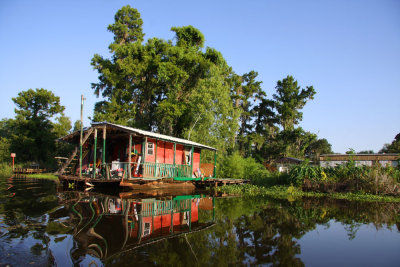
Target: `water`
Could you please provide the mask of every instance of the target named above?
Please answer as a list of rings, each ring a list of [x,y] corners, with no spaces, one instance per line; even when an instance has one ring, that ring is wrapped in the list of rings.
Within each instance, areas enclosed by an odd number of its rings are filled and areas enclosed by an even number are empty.
[[[293,202],[256,197],[248,198],[212,197],[202,193],[162,195],[143,194],[137,195],[121,194],[117,192],[98,192],[64,191],[51,181],[39,180],[0,178],[0,266],[70,266],[74,265],[87,266],[156,266],[192,266],[196,265],[215,266],[242,265],[285,266],[400,266],[400,204],[366,203],[339,201],[328,199],[308,199]]]

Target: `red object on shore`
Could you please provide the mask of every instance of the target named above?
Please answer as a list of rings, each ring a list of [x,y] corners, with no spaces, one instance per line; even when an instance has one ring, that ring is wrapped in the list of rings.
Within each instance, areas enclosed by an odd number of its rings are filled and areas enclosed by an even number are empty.
[[[11,153],[12,161],[12,165],[14,171],[14,158],[16,157],[16,153]]]

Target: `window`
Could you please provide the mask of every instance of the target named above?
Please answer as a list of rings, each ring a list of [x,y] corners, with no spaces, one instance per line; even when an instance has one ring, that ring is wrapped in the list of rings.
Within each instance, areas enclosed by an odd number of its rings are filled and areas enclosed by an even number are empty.
[[[145,222],[144,227],[143,236],[146,236],[150,234],[150,230],[151,224],[147,222]]]
[[[154,153],[154,143],[150,142],[148,143],[147,144],[147,154],[149,155],[153,155]]]

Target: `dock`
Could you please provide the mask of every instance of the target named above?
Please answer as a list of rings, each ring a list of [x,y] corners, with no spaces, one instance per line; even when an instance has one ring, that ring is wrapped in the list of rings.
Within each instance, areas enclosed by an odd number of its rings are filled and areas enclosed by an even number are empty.
[[[194,183],[197,188],[214,187],[229,185],[232,185],[237,184],[235,185],[245,184],[249,183],[249,180],[240,179],[220,178],[208,178],[210,179],[194,181]]]
[[[64,175],[60,175],[59,178],[60,182],[72,183],[76,183],[84,186],[89,184],[90,186],[101,187],[111,187],[109,186],[123,187],[131,189],[141,189],[143,190],[160,189],[193,188],[191,189],[198,188],[214,187],[237,184],[235,185],[245,184],[249,183],[249,180],[239,179],[217,178],[209,178],[201,180],[200,179],[191,181],[176,181],[170,178],[164,179],[145,179],[141,178],[129,179],[96,179],[85,177],[68,176]]]
[[[16,174],[33,174],[44,173],[46,170],[47,169],[31,168],[14,168],[13,173]]]

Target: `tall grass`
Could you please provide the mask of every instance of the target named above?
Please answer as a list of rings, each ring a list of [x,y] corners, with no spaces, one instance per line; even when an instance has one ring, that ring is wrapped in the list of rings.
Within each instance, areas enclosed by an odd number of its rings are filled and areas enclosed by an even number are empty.
[[[317,166],[300,165],[293,168],[289,173],[290,181],[295,186],[300,187],[304,190],[308,191],[339,192],[361,192],[379,195],[400,195],[400,170],[390,167],[372,166],[374,167],[364,166],[356,166],[354,162],[349,162],[349,163],[333,167],[324,168]]]
[[[0,177],[11,177],[13,175],[13,171],[12,166],[10,163],[2,162],[0,162]]]

